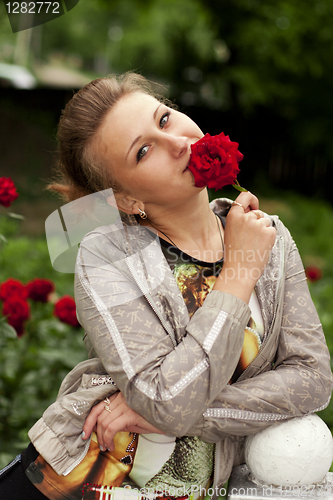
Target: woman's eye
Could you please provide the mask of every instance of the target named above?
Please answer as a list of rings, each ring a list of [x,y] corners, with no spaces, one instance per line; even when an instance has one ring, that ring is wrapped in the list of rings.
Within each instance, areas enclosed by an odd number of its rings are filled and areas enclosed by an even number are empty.
[[[160,120],[160,128],[163,128],[167,123],[169,119],[170,113],[171,112],[167,112],[164,114],[163,115]]]
[[[146,155],[149,149],[149,147],[150,146],[146,145],[142,147],[141,147],[138,152],[136,157],[137,163]],[[159,125],[161,129],[168,123],[170,114],[170,111],[167,111],[169,112],[164,113],[160,120]]]
[[[147,154],[149,147],[150,146],[146,145],[139,149],[139,150],[137,154],[137,162],[138,162]]]

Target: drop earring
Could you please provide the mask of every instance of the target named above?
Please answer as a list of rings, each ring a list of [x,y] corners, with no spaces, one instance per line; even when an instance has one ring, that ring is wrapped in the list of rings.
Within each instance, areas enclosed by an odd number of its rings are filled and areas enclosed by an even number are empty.
[[[143,209],[142,211],[139,207],[138,209],[140,213],[141,214],[139,214],[142,219],[147,219],[147,215]]]

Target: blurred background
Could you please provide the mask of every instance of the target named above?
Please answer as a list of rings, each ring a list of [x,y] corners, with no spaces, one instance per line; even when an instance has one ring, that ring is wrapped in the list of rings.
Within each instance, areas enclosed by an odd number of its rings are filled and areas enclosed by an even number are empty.
[[[54,398],[63,375],[85,357],[81,329],[55,314],[55,305],[64,295],[73,295],[73,275],[60,274],[53,270],[49,261],[44,232],[45,218],[62,203],[44,189],[56,164],[56,129],[61,111],[74,92],[92,79],[112,73],[135,71],[165,86],[168,96],[206,132],[213,134],[224,132],[240,144],[239,149],[244,155],[238,182],[260,197],[262,210],[279,215],[291,231],[300,249],[313,298],[323,324],[329,346],[333,353],[333,212],[332,208],[333,152],[333,0],[138,0],[81,0],[75,8],[53,21],[13,34],[3,2],[0,6],[0,177],[11,177],[20,196],[8,207],[0,206],[0,284],[13,277],[25,284],[37,277],[51,279],[54,287],[46,302],[29,298],[29,315],[19,338],[5,327],[5,318],[0,319],[0,468],[27,443],[26,431],[40,416],[43,410]],[[333,410],[331,406],[319,415],[333,428]],[[228,188],[220,192],[210,192],[211,198],[224,195],[235,198],[238,193]]]

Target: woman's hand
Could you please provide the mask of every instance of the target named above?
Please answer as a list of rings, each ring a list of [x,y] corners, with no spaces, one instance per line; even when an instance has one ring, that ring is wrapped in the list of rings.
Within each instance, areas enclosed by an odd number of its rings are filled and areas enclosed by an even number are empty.
[[[135,433],[158,433],[162,434],[164,433],[155,427],[128,406],[122,393],[118,392],[109,397],[110,402],[108,405],[110,411],[105,410],[106,403],[103,400],[92,408],[85,422],[83,429],[83,439],[88,439],[93,429],[97,434],[98,442],[102,451],[108,450],[113,451],[114,447],[113,439],[117,432],[124,431]]]
[[[254,210],[258,210],[259,208],[259,202],[258,198],[249,191],[245,191],[247,192],[241,192],[235,200],[235,202],[240,204],[243,208],[244,212],[247,213]],[[233,208],[232,206],[230,210]]]
[[[276,230],[272,227],[269,219],[263,216],[263,213],[259,209],[259,203],[257,198],[250,192],[242,192],[236,199],[237,204],[232,206],[227,216],[224,237],[225,254],[223,268],[214,286],[215,289],[229,293],[234,295],[248,303],[255,285],[258,280],[261,276],[268,262],[272,248],[274,244],[276,236]]]

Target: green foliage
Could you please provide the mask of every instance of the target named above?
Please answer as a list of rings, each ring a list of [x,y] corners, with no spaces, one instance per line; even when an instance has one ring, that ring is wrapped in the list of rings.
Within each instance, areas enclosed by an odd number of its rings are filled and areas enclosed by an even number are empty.
[[[31,316],[25,325],[25,334],[18,339],[15,331],[0,316],[0,469],[28,444],[27,430],[41,417],[44,410],[54,401],[63,378],[76,364],[86,358],[86,352],[82,341],[83,333],[82,328],[73,328],[61,322],[53,316],[53,303],[40,303],[29,301],[31,305]],[[0,253],[0,283],[11,277],[20,280],[24,283],[36,277],[52,279],[56,285],[56,293],[60,296],[66,294],[73,295],[73,275],[58,273],[52,269],[45,239],[13,238],[17,228],[18,221],[1,217],[1,229],[6,235],[9,241],[2,246]]]
[[[298,247],[305,267],[315,265],[323,271],[323,278],[314,283],[309,283],[310,292],[321,321],[331,355],[333,369],[333,255],[333,210],[331,204],[318,199],[309,199],[293,193],[283,192],[283,199],[280,193],[280,199],[261,199],[261,208],[267,212],[279,215],[282,221],[289,229]],[[329,406],[318,415],[333,429],[333,401]]]
[[[33,240],[27,237],[14,238],[8,239],[7,243],[2,245],[0,253],[0,283],[9,277],[21,280],[24,283],[36,277],[52,279],[56,284],[56,291],[59,296],[64,294],[73,295],[73,274],[67,274],[59,273],[52,268],[45,238],[39,238]],[[9,234],[13,234],[15,229],[11,229]]]
[[[12,457],[28,444],[27,430],[41,417],[43,412],[55,399],[61,382],[65,376],[76,364],[85,359],[86,355],[82,340],[83,333],[81,329],[74,329],[62,323],[56,318],[52,317],[53,304],[32,303],[31,312],[31,319],[26,323],[25,334],[19,338],[13,336],[12,331],[4,328],[3,322],[0,323],[0,440],[1,444],[0,459],[0,468],[8,463],[8,456]]]
[[[322,0],[314,2],[310,0],[297,0],[290,2],[283,0],[238,0],[231,2],[209,0],[208,9],[214,14],[213,25],[230,50],[230,58],[226,65],[212,68],[212,74],[207,74],[207,81],[213,78],[215,92],[219,94],[218,79],[227,81],[232,98],[229,102],[247,112],[254,112],[258,106],[264,106],[276,115],[284,118],[293,146],[304,152],[321,147],[321,156],[333,158],[333,152],[330,139],[332,135],[332,102],[330,98],[333,84],[332,76],[333,72],[332,44],[333,34],[331,20],[333,13],[333,4],[331,0]]]
[[[139,71],[155,80],[170,84],[172,96],[183,105],[198,104],[225,110],[234,109],[253,117],[263,106],[274,116],[282,118],[293,145],[300,152],[320,152],[322,158],[333,159],[332,135],[333,39],[332,22],[333,0],[236,0],[232,2],[224,0],[153,0],[146,2],[139,0],[96,0],[92,2],[81,2],[67,14],[32,30],[30,53],[30,66],[56,59],[69,67],[90,73],[91,77],[102,76],[110,72]],[[8,62],[14,62],[19,44],[18,34],[11,33],[4,6],[0,3],[0,58]]]

